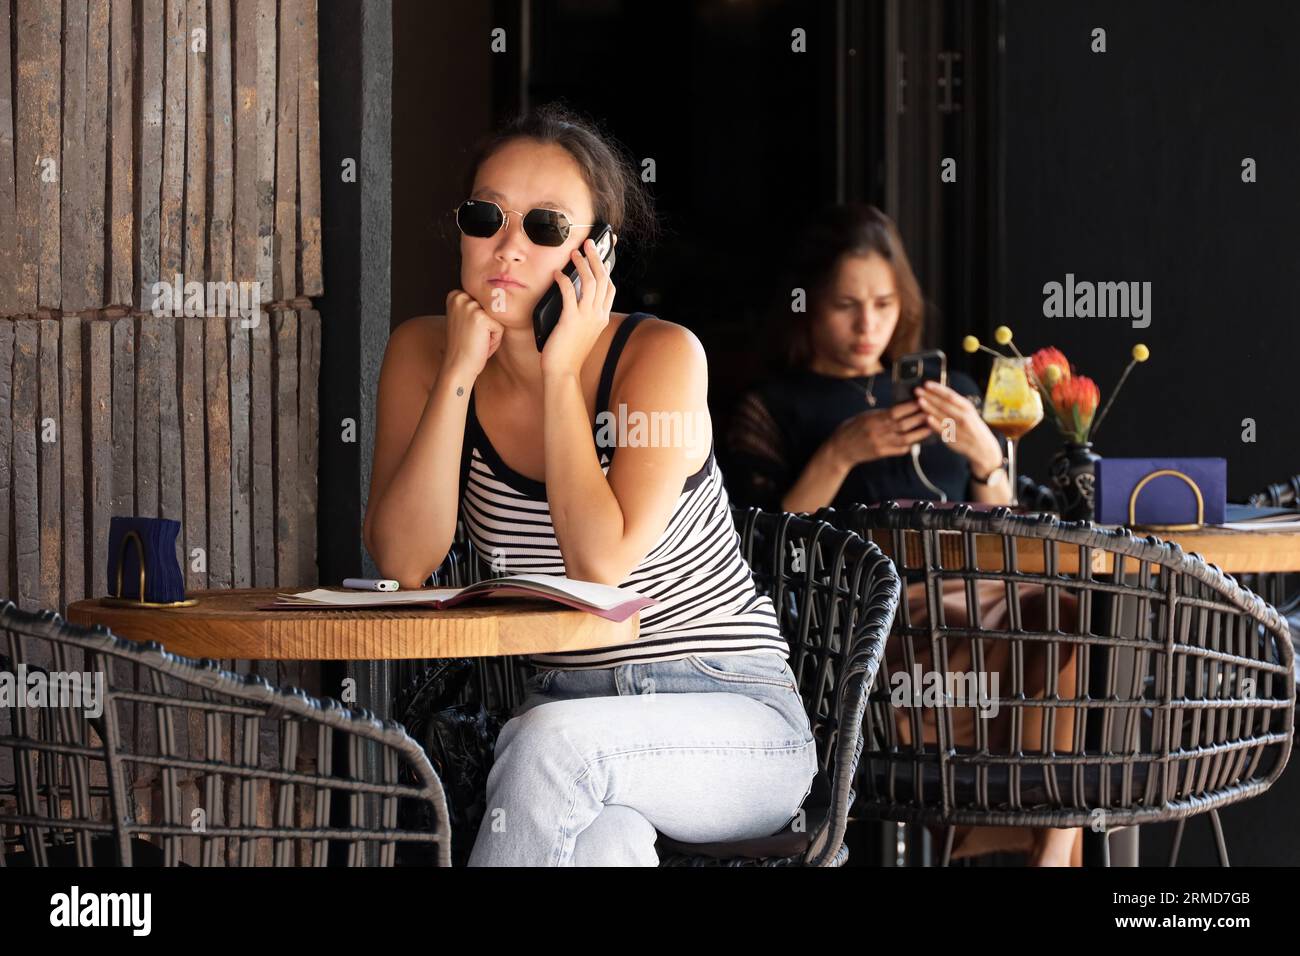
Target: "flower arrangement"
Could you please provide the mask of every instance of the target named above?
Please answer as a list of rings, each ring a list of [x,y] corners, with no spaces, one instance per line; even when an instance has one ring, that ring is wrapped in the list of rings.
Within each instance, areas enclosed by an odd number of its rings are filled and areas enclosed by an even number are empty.
[[[1053,418],[1060,434],[1068,441],[1080,444],[1091,441],[1134,365],[1149,360],[1150,352],[1146,345],[1140,343],[1133,346],[1130,361],[1100,415],[1095,415],[1100,399],[1100,390],[1091,378],[1076,373],[1062,352],[1054,347],[1045,347],[1032,354],[1027,363],[1031,383],[1040,394],[1045,409]],[[1011,329],[999,325],[994,334],[996,343],[1009,346],[1017,357],[1024,358],[1013,342]],[[963,349],[969,353],[982,350],[998,357],[1001,353],[981,345],[976,337],[968,335],[963,341]]]

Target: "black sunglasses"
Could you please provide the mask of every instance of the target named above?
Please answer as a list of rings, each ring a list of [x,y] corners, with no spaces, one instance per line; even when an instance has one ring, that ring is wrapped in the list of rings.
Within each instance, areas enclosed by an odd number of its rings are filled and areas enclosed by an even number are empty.
[[[455,217],[458,228],[464,235],[475,238],[489,238],[508,225],[509,214],[520,214],[513,210],[505,211],[497,203],[487,200],[471,199],[463,202],[455,209]],[[535,208],[523,215],[522,223],[524,232],[533,243],[543,246],[554,247],[562,245],[569,237],[572,227],[593,226],[598,224],[571,223],[563,212],[542,208]]]

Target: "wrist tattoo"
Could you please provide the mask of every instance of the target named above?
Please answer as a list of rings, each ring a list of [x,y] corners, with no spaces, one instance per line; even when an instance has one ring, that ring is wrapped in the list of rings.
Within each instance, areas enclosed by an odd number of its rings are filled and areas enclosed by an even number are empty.
[[[457,386],[456,395],[459,397],[463,396],[464,392],[463,386]]]

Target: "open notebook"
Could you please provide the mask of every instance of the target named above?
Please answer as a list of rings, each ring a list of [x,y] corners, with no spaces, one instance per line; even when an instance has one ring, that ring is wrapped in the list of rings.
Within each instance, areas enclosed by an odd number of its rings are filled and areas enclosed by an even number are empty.
[[[261,608],[270,610],[293,609],[301,610],[358,609],[410,606],[428,607],[438,609],[452,607],[478,599],[499,596],[523,597],[546,600],[591,613],[608,620],[621,622],[645,607],[658,602],[629,589],[572,579],[560,575],[518,574],[484,580],[464,588],[442,588],[388,592],[326,589],[322,588],[293,594],[278,593],[276,602]]]

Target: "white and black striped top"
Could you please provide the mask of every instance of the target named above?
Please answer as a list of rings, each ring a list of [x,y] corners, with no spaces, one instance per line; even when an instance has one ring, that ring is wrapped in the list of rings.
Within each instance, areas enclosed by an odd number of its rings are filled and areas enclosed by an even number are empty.
[[[541,666],[563,669],[590,668],[676,659],[691,655],[774,652],[788,658],[788,645],[780,633],[772,599],[757,592],[749,566],[745,563],[712,445],[707,459],[696,473],[687,478],[662,537],[621,584],[659,602],[641,611],[638,639],[633,643],[598,649],[531,656],[530,661]],[[501,556],[504,573],[565,574],[565,565],[553,531],[544,483],[519,475],[503,463],[478,421],[471,389],[461,466],[461,516],[472,544],[484,558]],[[597,395],[596,411],[608,408],[613,375],[620,354],[634,327],[649,314],[639,312],[628,315],[614,334],[602,372]],[[602,469],[607,472],[615,448],[597,444]]]

